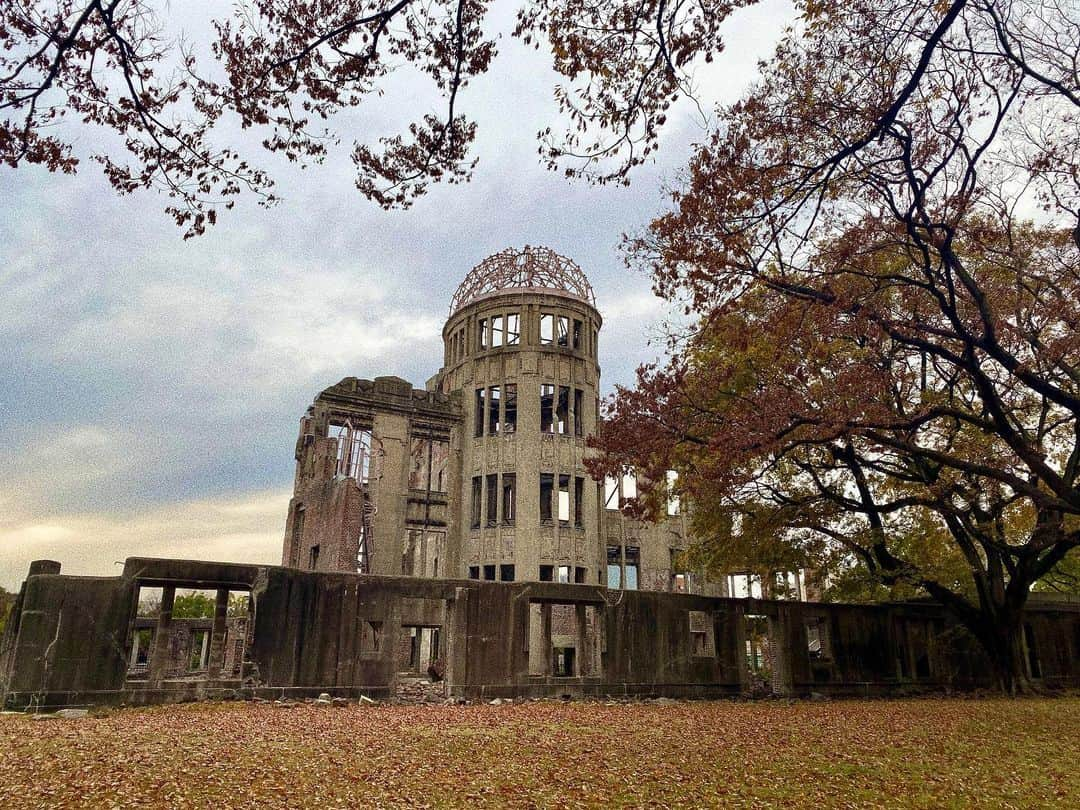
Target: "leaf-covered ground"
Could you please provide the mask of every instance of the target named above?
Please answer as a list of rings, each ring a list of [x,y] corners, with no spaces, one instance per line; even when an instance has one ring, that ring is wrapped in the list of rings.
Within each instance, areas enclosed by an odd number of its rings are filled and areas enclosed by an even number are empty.
[[[781,703],[680,702],[673,705],[539,702],[498,706],[371,706],[278,708],[270,704],[201,704],[118,711],[105,717],[39,722],[20,716],[0,715],[0,807],[403,807],[519,806],[553,808],[586,806],[723,807],[1080,807],[1080,698],[1049,700],[918,700],[885,702]]]

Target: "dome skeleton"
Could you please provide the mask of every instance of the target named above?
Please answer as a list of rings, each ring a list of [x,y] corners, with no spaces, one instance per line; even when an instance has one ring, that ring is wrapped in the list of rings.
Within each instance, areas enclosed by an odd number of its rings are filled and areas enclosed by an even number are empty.
[[[455,313],[463,307],[492,293],[520,290],[549,290],[561,292],[583,300],[595,308],[596,302],[593,290],[583,271],[576,263],[546,247],[525,246],[522,250],[507,248],[488,257],[469,272],[451,299],[450,314]]]

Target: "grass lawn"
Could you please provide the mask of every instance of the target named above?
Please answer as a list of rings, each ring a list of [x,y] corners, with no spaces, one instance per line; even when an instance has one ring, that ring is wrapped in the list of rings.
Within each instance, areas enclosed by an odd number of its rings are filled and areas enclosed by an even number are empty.
[[[673,705],[539,702],[498,706],[371,706],[278,708],[270,704],[197,704],[117,711],[105,717],[40,722],[13,715],[0,716],[0,808],[41,807],[449,807],[504,806],[556,808],[586,806],[723,807],[1080,807],[1080,698],[1059,699],[981,700],[928,699],[880,702],[786,703],[679,702]]]

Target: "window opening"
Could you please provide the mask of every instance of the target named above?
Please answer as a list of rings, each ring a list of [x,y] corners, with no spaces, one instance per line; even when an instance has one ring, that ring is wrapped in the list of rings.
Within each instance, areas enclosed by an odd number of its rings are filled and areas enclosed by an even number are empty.
[[[516,432],[517,412],[517,384],[506,384],[505,388],[504,407],[504,416],[503,427],[504,433],[510,434]]]
[[[540,517],[542,523],[550,523],[552,520],[552,499],[554,484],[554,478],[553,474],[547,473],[541,473],[540,478],[540,488],[539,492],[540,502]]]
[[[568,525],[570,518],[570,492],[569,487],[570,475],[559,475],[559,481],[558,504],[558,518],[561,524]]]
[[[559,315],[557,318],[557,345],[563,347],[568,347],[568,342],[569,320],[566,316]]]
[[[516,474],[512,473],[504,473],[502,476],[502,520],[505,525],[513,525],[516,518]]]
[[[492,316],[492,339],[491,344],[493,348],[502,346],[504,342],[504,329],[503,325],[504,321],[501,315]]]
[[[540,425],[541,433],[548,434],[553,434],[555,431],[554,410],[555,388],[552,384],[541,384],[540,389],[540,406],[541,416]]]
[[[621,589],[622,583],[621,548],[618,546],[607,546],[607,587],[613,589]]]
[[[554,578],[554,567],[551,565],[539,565],[539,581],[551,582]]]
[[[494,581],[496,577],[496,566],[492,564],[484,565],[483,568],[484,580]]]
[[[575,319],[573,320],[572,343],[572,348],[576,350],[581,349],[582,339],[582,321]]]
[[[479,319],[478,322],[478,342],[477,340],[478,349],[483,350],[487,349],[488,347],[487,319]]]
[[[517,345],[520,341],[520,316],[516,313],[512,313],[506,316],[506,345]]]
[[[545,313],[540,315],[540,345],[551,345],[554,341],[554,315]]]
[[[483,435],[483,431],[486,412],[485,404],[486,392],[485,388],[478,388],[475,393],[474,436],[479,437]]]
[[[640,547],[627,546],[625,549],[625,589],[630,590],[638,590],[638,578],[640,558]]]
[[[568,435],[570,430],[569,421],[569,392],[570,390],[568,386],[559,386],[559,393],[556,413],[557,431],[560,435]]]
[[[488,391],[488,417],[487,434],[490,436],[498,435],[500,431],[500,421],[499,423],[501,398],[499,386],[492,386]]]
[[[574,500],[574,525],[578,528],[583,528],[583,512],[584,490],[585,479],[582,477],[575,477]]]
[[[511,564],[502,564],[500,567],[500,580],[506,582],[512,582],[515,578],[515,567]]]
[[[481,498],[482,500],[482,481],[481,476],[474,476],[472,480],[471,522],[471,528],[479,528],[481,523],[482,509]]]
[[[583,400],[584,392],[580,389],[574,389],[574,435],[580,438],[583,434]]]

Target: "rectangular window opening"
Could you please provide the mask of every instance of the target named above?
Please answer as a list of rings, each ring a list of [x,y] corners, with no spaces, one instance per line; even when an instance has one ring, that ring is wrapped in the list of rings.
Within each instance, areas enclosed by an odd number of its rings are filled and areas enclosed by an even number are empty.
[[[557,572],[557,581],[562,584],[569,584],[571,581],[571,567],[567,565],[559,565]]]
[[[567,386],[559,386],[559,393],[556,412],[557,432],[561,435],[568,435],[570,430],[569,415],[569,408],[570,388]]]
[[[539,491],[540,505],[540,518],[542,523],[550,523],[552,520],[552,498],[554,486],[554,478],[553,474],[543,472],[540,476],[540,487]]]
[[[638,590],[638,579],[640,560],[640,548],[633,546],[625,546],[625,589],[630,590]]]
[[[585,478],[580,476],[575,478],[574,499],[574,525],[578,528],[583,528],[583,507]]]
[[[574,414],[573,418],[574,426],[574,435],[577,437],[583,437],[583,411],[584,407],[583,402],[584,392],[580,389],[574,389]]]
[[[483,568],[484,580],[490,581],[494,581],[496,578],[496,566],[492,564],[488,565],[484,565]]]
[[[579,351],[582,347],[582,321],[575,319],[573,320],[572,343],[572,348]]]
[[[472,481],[471,522],[471,528],[475,529],[480,527],[482,514],[482,480],[481,476],[473,476]]]
[[[554,411],[555,407],[555,386],[548,384],[541,384],[540,389],[540,429],[542,434],[553,434],[555,431]]]
[[[607,587],[611,589],[620,589],[622,586],[622,570],[621,547],[617,546],[606,546],[607,566]]]
[[[517,415],[517,384],[507,384],[505,388],[503,429],[506,434],[514,433],[516,431]]]
[[[515,577],[515,566],[512,564],[501,564],[499,573],[501,581],[508,582],[514,581]]]
[[[487,319],[478,319],[477,332],[478,336],[477,345],[479,350],[484,350],[488,348]]]
[[[520,316],[516,313],[511,313],[506,316],[506,345],[518,345],[520,342]]]
[[[483,388],[478,388],[475,393],[474,437],[479,437],[483,435],[486,411],[485,403],[486,395],[486,390]]]
[[[558,518],[561,524],[568,525],[570,520],[570,513],[571,509],[570,498],[570,475],[559,475],[559,481],[558,504]]]
[[[539,565],[539,580],[543,582],[550,582],[554,580],[554,567],[551,565]]]
[[[512,473],[504,473],[502,476],[502,518],[504,525],[514,525],[516,517],[516,474]]]
[[[563,347],[567,347],[569,340],[568,336],[569,328],[569,319],[565,316],[559,315],[557,318],[557,345]]]
[[[504,321],[501,315],[492,316],[492,339],[491,343],[492,347],[501,347],[504,343]]]
[[[500,434],[500,424],[499,420],[500,414],[501,395],[499,386],[492,386],[488,391],[488,416],[487,435],[492,436]]]
[[[554,343],[554,314],[543,313],[540,317],[540,345],[550,345]]]

